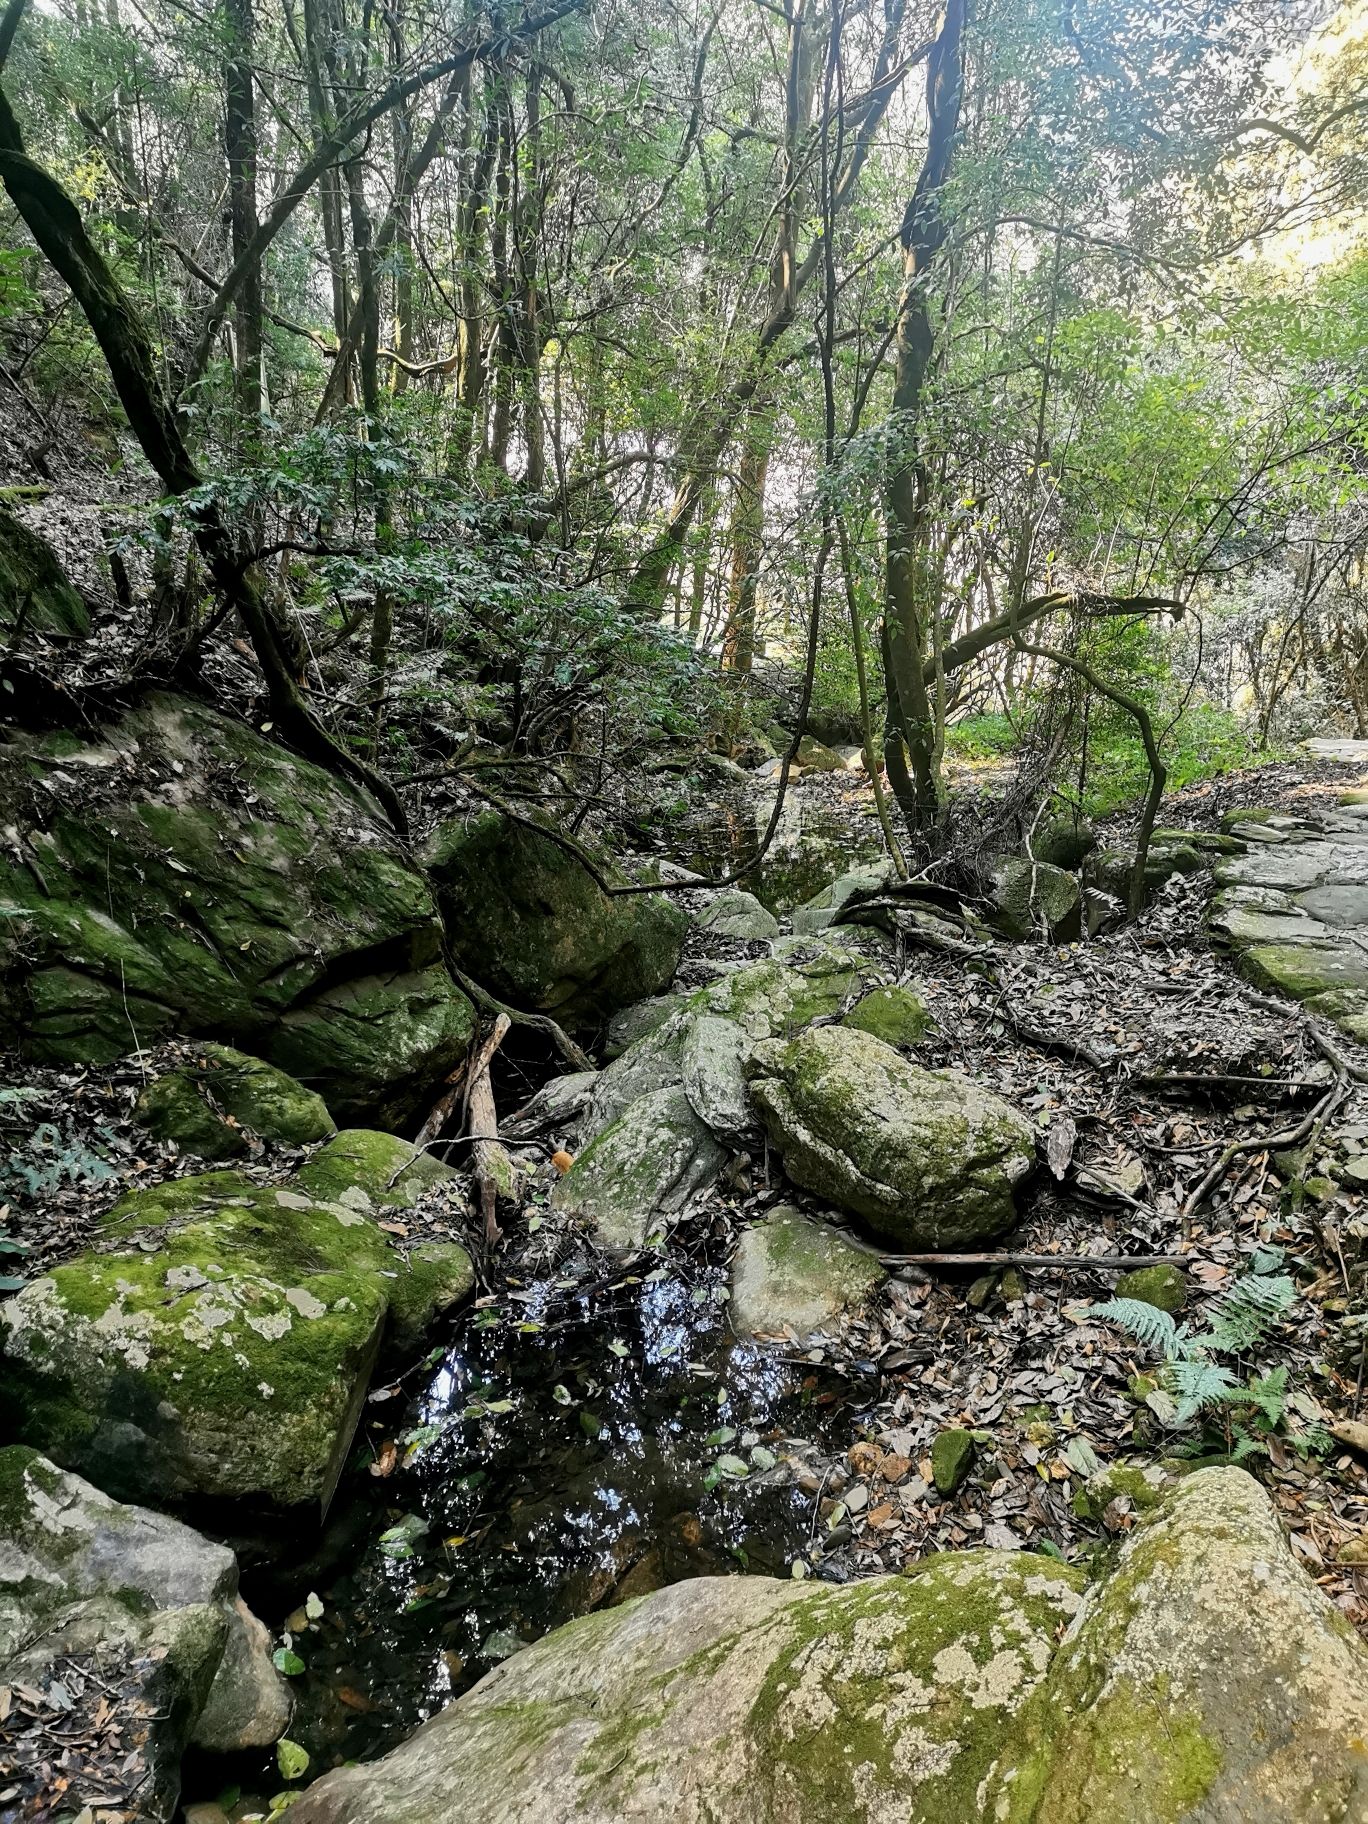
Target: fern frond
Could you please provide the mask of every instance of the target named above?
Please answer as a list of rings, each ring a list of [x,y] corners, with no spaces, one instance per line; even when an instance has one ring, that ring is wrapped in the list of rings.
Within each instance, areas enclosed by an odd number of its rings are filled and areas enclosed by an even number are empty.
[[[1281,1424],[1286,1411],[1289,1371],[1286,1366],[1280,1366],[1263,1376],[1253,1377],[1240,1392],[1244,1398],[1256,1406],[1265,1417],[1272,1428]]]
[[[1230,1454],[1230,1462],[1239,1463],[1254,1455],[1269,1455],[1266,1441],[1244,1433],[1237,1439]]]
[[[1236,1281],[1221,1302],[1206,1331],[1194,1340],[1201,1348],[1230,1353],[1241,1353],[1257,1345],[1296,1302],[1297,1295],[1294,1281],[1287,1275],[1272,1276],[1249,1274]]]
[[[1168,1313],[1140,1300],[1125,1298],[1114,1298],[1088,1307],[1085,1315],[1100,1318],[1114,1324],[1136,1340],[1160,1353],[1167,1360],[1172,1360],[1177,1353],[1177,1327]]]
[[[1223,1366],[1200,1358],[1172,1361],[1169,1371],[1172,1389],[1178,1401],[1178,1409],[1174,1419],[1180,1424],[1188,1422],[1204,1409],[1223,1403],[1230,1392],[1237,1384],[1231,1371]]]

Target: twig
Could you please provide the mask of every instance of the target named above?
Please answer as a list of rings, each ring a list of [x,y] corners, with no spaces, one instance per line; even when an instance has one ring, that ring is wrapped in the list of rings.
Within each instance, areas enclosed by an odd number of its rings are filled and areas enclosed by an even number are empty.
[[[595,1067],[592,1061],[555,1020],[545,1015],[522,1012],[504,1003],[454,965],[450,974],[478,1007],[496,1016],[504,1015],[513,1025],[526,1027],[544,1034],[564,1059],[577,1071],[593,1071]]]
[[[1295,1127],[1238,1141],[1227,1146],[1187,1200],[1182,1212],[1184,1219],[1189,1219],[1221,1180],[1232,1161],[1242,1153],[1286,1149],[1298,1146],[1323,1127],[1325,1122],[1348,1094],[1351,1067],[1319,1030],[1308,1021],[1306,1029],[1336,1071],[1335,1079],[1324,1094]]]

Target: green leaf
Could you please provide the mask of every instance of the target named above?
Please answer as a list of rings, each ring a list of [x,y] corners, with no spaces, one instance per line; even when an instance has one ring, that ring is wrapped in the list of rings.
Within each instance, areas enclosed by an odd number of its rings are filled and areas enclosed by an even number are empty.
[[[592,1440],[598,1438],[602,1430],[602,1421],[598,1416],[586,1409],[581,1409],[579,1416],[579,1427],[586,1437]]]
[[[291,1649],[283,1646],[273,1652],[272,1662],[277,1671],[288,1677],[296,1677],[302,1675],[307,1669],[304,1660]]]
[[[721,1476],[737,1480],[745,1479],[749,1474],[749,1467],[745,1461],[736,1455],[725,1454],[718,1457],[714,1466]]]
[[[281,1737],[276,1744],[276,1759],[281,1776],[288,1781],[294,1781],[303,1777],[310,1765],[310,1757],[307,1751],[298,1743],[287,1737]]]

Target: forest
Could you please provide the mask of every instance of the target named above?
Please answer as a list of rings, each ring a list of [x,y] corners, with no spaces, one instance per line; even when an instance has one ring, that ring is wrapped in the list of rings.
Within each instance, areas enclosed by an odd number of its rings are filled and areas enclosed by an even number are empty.
[[[1325,0],[2,0],[0,37],[0,1824],[619,1824],[1368,1824],[1368,3]]]

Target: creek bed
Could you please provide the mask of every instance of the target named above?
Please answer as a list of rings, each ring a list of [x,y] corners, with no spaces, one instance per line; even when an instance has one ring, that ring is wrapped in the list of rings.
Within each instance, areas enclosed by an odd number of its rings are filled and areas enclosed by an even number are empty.
[[[878,1393],[878,1374],[871,1363],[838,1368],[789,1348],[737,1343],[727,1323],[724,1269],[681,1261],[660,1252],[603,1281],[544,1278],[479,1301],[408,1407],[369,1430],[382,1463],[391,1440],[399,1451],[367,1540],[344,1574],[317,1590],[322,1615],[294,1614],[294,1648],[305,1662],[291,1735],[310,1751],[313,1775],[345,1760],[372,1759],[395,1745],[498,1661],[571,1618],[684,1577],[749,1572],[784,1576],[807,1571],[819,1523],[817,1491],[800,1487],[786,1458],[842,1447]],[[820,1574],[841,1577],[839,1558],[826,1558]]]

